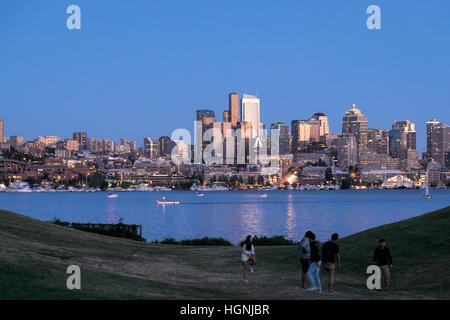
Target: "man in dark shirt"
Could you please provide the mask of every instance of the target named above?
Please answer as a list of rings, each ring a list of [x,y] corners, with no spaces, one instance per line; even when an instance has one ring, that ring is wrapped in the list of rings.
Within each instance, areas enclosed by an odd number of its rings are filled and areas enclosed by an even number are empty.
[[[390,281],[390,270],[392,267],[392,263],[393,265],[391,254],[389,248],[386,247],[386,242],[384,239],[380,239],[374,253],[373,260],[376,265],[379,266],[382,271],[383,276],[385,280],[385,291],[389,291]]]
[[[330,241],[328,241],[323,245],[321,253],[322,257],[322,265],[320,271],[320,277],[323,284],[323,279],[326,275],[328,282],[328,289],[333,290],[334,283],[335,265],[335,261],[337,260],[338,267],[341,268],[341,264],[338,244],[336,243],[339,236],[336,232],[332,236]]]

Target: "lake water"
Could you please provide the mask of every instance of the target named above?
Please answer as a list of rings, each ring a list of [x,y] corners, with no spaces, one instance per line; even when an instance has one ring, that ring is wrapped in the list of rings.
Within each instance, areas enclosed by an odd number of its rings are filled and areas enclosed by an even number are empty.
[[[207,236],[212,237],[222,237],[236,244],[248,234],[265,235],[283,235],[298,241],[309,228],[314,231],[320,240],[327,240],[332,232],[337,232],[343,236],[351,234],[381,225],[412,217],[445,207],[450,205],[450,190],[432,190],[433,199],[427,200],[423,199],[421,190],[341,190],[338,191],[269,191],[266,198],[260,198],[260,192],[244,191],[206,192],[204,197],[198,197],[195,192],[183,191],[161,192],[124,192],[114,199],[107,198],[105,193],[0,193],[0,208],[19,213],[36,219],[48,221],[56,217],[64,221],[102,223],[116,223],[120,217],[128,224],[143,224],[143,235],[148,241],[167,237],[181,239]],[[156,205],[156,200],[165,196],[171,200],[181,200],[181,205],[161,207]]]

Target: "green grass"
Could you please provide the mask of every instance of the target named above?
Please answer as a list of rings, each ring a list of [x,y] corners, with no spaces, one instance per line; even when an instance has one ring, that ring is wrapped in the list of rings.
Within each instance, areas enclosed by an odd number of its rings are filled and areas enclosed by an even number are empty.
[[[344,268],[336,274],[336,291],[332,293],[317,294],[304,292],[298,289],[299,277],[298,251],[296,246],[255,246],[258,262],[255,273],[249,276],[250,284],[242,283],[242,267],[239,259],[242,248],[231,246],[190,246],[149,244],[74,230],[29,218],[13,213],[0,210],[0,299],[448,299],[450,295],[450,207],[411,219],[365,231],[339,240]],[[388,293],[369,291],[365,286],[366,278],[365,269],[370,265],[374,248],[381,237],[386,239],[393,255],[394,262],[392,290]],[[66,289],[66,267],[73,264],[79,265],[82,271],[82,290],[72,291]]]

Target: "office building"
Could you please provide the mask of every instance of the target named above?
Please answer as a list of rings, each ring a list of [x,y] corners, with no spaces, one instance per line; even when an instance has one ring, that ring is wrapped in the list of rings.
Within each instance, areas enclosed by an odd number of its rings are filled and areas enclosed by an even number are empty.
[[[250,95],[244,94],[242,98],[241,105],[241,110],[242,122],[246,123],[251,125],[252,138],[260,137],[260,99],[254,96]]]
[[[144,156],[149,158],[152,159],[156,159],[160,157],[160,144],[159,139],[155,138],[146,137],[145,139],[144,137]]]
[[[357,141],[358,149],[358,153],[363,151],[367,146],[367,140],[368,122],[367,117],[363,115],[360,109],[359,110],[354,103],[351,108],[347,110],[345,115],[343,118],[342,134],[351,134],[355,135]]]
[[[229,98],[229,122],[231,122],[233,127],[236,127],[238,122],[239,122],[239,95],[236,93],[230,93]]]
[[[290,141],[291,141],[290,137],[289,126],[282,122],[278,122],[271,124],[271,139],[273,139],[272,132],[274,130],[278,130],[279,144],[279,155],[283,155],[290,154],[291,152],[291,146]],[[273,143],[273,141],[270,142]]]

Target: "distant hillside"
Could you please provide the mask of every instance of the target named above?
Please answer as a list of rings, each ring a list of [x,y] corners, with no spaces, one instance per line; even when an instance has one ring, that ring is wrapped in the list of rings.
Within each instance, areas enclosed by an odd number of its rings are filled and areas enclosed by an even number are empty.
[[[258,262],[255,273],[250,275],[250,284],[244,284],[242,280],[242,267],[239,259],[241,247],[194,247],[163,245],[154,245],[78,231],[25,217],[17,214],[0,210],[0,299],[225,299],[412,299],[450,298],[450,249],[450,207],[411,219],[362,232],[340,240],[344,268],[336,276],[336,292],[319,294],[304,292],[298,289],[299,277],[298,253],[296,246],[270,247],[256,247]],[[392,291],[388,293],[368,291],[365,286],[365,269],[371,262],[373,251],[380,237],[386,238],[393,254],[394,263]],[[82,291],[69,291],[66,287],[66,267],[73,264],[80,265],[82,272]]]

